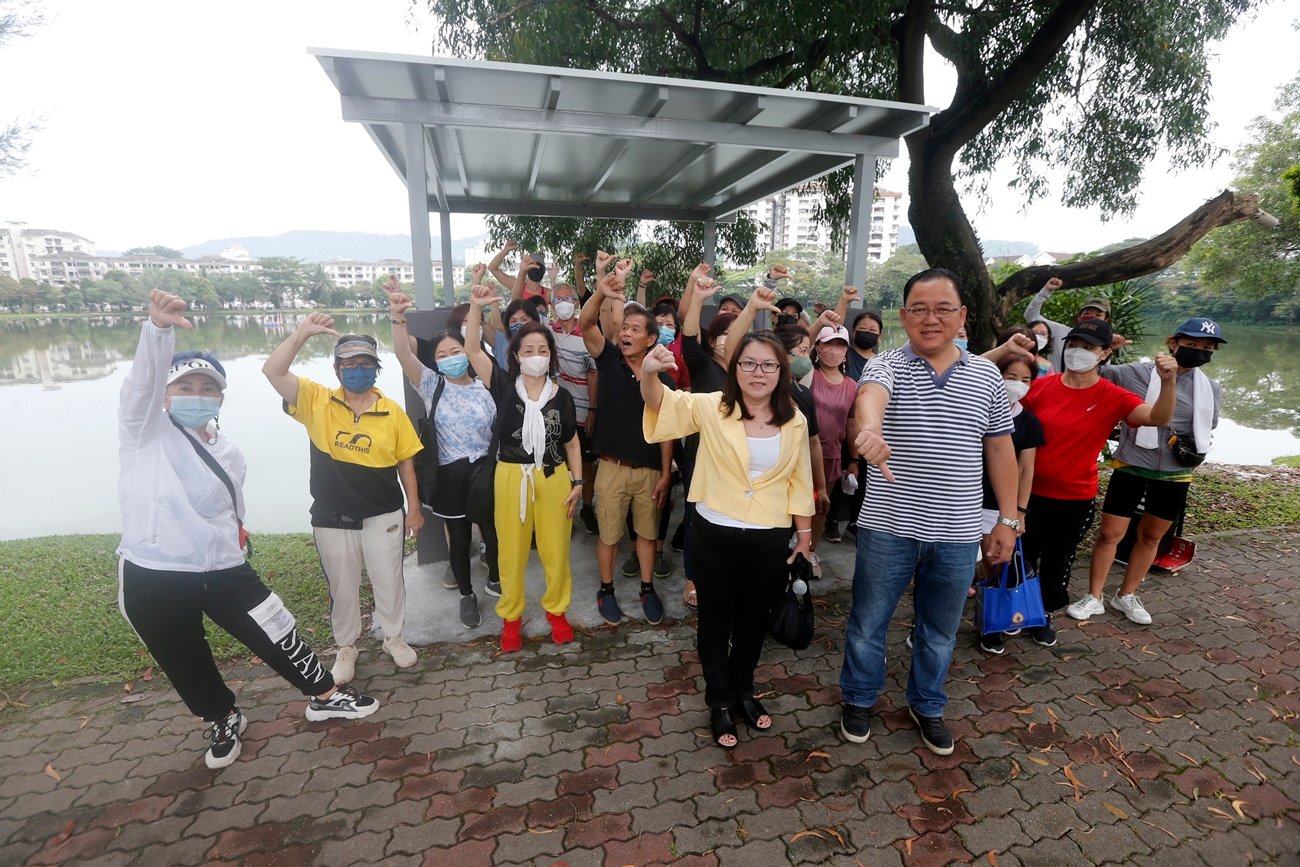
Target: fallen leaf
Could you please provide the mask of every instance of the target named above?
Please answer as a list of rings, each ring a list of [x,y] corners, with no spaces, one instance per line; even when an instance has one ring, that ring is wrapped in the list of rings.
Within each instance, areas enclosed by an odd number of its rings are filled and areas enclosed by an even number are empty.
[[[841,846],[845,846],[846,844],[843,836],[834,830],[830,828],[823,829],[828,833],[832,835],[838,841]]]
[[[79,730],[83,730],[90,720],[90,717],[86,716],[78,717],[81,721],[81,725],[79,726]]]
[[[153,680],[153,667],[151,666],[144,670],[144,672],[140,675],[139,679],[147,682]]]
[[[134,685],[132,681],[128,681],[124,683],[123,687],[126,692],[132,692]]]
[[[625,704],[626,700],[624,694],[618,694],[615,698],[616,704],[621,705]]]
[[[1233,615],[1223,615],[1223,619],[1226,619],[1241,622],[1251,622],[1245,618],[1239,616]]]
[[[53,767],[52,763],[47,763],[43,770],[43,774],[49,777],[57,783],[61,781],[61,774]]]
[[[910,857],[912,853],[913,844],[916,837],[912,837],[905,840],[905,844],[906,854]]]
[[[1123,821],[1128,818],[1127,813],[1120,808],[1106,801],[1103,801],[1103,807],[1110,813]]]
[[[1074,697],[1093,708],[1098,707],[1086,698],[1080,695],[1077,695]]]
[[[1057,715],[1050,706],[1045,709],[1055,724],[1058,720],[1059,722]]]
[[[953,790],[950,794],[950,799],[956,799],[958,795],[969,792],[973,792],[974,790],[970,788],[966,787],[961,787]]]
[[[1010,709],[1010,713],[1018,715],[1029,715],[1035,712],[1033,707],[1029,707],[1027,708],[1014,708]]]
[[[64,843],[72,834],[75,828],[75,819],[69,819],[64,826],[61,832],[50,841],[56,848]]]
[[[1156,724],[1164,722],[1168,720],[1168,717],[1155,717],[1144,714],[1135,710],[1131,707],[1127,708],[1131,714],[1138,718],[1151,723]]]
[[[1194,759],[1190,756],[1184,753],[1177,751],[1174,752],[1178,755],[1189,761],[1192,765],[1200,767],[1200,762]]]
[[[1231,815],[1224,811],[1215,807],[1207,807],[1209,812],[1232,822],[1233,818]]]
[[[918,793],[918,797],[924,802],[933,804],[942,803],[948,800],[947,798],[930,795],[923,793]]]
[[[1041,766],[1050,766],[1051,763],[1047,760],[1037,756],[1030,755],[1026,757],[1032,762]]]
[[[809,760],[815,757],[830,759],[831,755],[823,751],[811,751],[805,761]]]
[[[1067,764],[1063,769],[1063,773],[1074,790],[1074,800],[1077,802],[1081,800],[1081,791],[1083,787],[1081,782],[1072,769],[1072,764]]]
[[[810,829],[796,833],[788,842],[792,843],[802,838],[811,836],[820,839],[826,839],[819,831]]]
[[[995,850],[990,850],[987,854],[987,859],[992,867],[999,867],[999,863],[996,854]]]
[[[836,811],[844,811],[852,809],[854,805],[842,805],[827,803],[823,802],[825,807],[829,810]]]
[[[1234,811],[1243,821],[1247,821],[1247,817],[1242,810],[1242,806],[1247,804],[1244,800],[1238,799],[1230,800],[1230,805]]]
[[[125,704],[137,703],[144,700],[147,696],[144,694],[134,694],[132,695],[127,695],[120,699],[120,703]]]
[[[1246,761],[1248,771],[1263,783],[1267,783],[1267,777],[1257,766],[1252,760],[1248,759]]]
[[[1143,824],[1160,831],[1169,836],[1175,841],[1179,840],[1178,836],[1166,829],[1145,820],[1141,820]]]
[[[559,828],[539,829],[529,827],[531,828],[527,828],[528,832],[534,834],[545,834],[554,833],[562,829]]]

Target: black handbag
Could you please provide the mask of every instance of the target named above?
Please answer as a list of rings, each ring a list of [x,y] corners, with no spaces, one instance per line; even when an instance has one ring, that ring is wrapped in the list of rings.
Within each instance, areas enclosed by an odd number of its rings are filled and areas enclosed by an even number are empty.
[[[769,631],[774,640],[794,650],[805,650],[811,643],[814,631],[814,615],[810,584],[812,576],[811,566],[801,553],[789,567],[787,585],[781,601],[772,613],[769,627]]]
[[[1175,458],[1180,465],[1187,467],[1197,467],[1206,460],[1207,454],[1197,451],[1194,435],[1190,433],[1182,433],[1174,432],[1168,441]]]

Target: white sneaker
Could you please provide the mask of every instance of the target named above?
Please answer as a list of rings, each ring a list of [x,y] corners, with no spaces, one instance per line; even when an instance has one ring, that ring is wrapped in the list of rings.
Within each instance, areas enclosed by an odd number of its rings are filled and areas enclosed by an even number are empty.
[[[391,656],[398,668],[408,668],[415,664],[417,657],[416,652],[399,636],[391,636],[385,638],[383,642],[383,650]]]
[[[809,554],[808,560],[811,570],[811,574],[814,579],[818,579],[822,577],[822,570],[820,560],[818,556],[815,552]]]
[[[205,733],[205,738],[211,742],[205,754],[205,765],[211,769],[219,769],[230,765],[239,757],[241,750],[241,737],[247,726],[247,721],[236,706],[224,719],[211,723]]]
[[[1105,607],[1101,599],[1090,594],[1085,594],[1078,600],[1067,607],[1067,615],[1076,620],[1085,621],[1094,616],[1104,614]]]
[[[1152,619],[1138,596],[1134,593],[1125,595],[1115,595],[1111,600],[1111,606],[1117,610],[1122,611],[1130,621],[1140,625],[1148,625],[1152,623]]]
[[[331,673],[336,685],[341,685],[351,682],[355,675],[355,666],[358,656],[358,652],[354,645],[339,647]]]

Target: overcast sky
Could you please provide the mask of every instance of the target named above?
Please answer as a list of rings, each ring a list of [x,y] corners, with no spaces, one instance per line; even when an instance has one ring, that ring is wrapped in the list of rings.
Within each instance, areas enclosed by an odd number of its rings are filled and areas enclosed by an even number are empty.
[[[197,5],[157,0],[107,3],[102,0],[61,0],[47,5],[45,26],[0,52],[0,119],[39,117],[42,128],[34,139],[28,168],[16,177],[0,178],[0,219],[77,232],[109,250],[156,243],[179,247],[226,236],[274,234],[294,228],[404,233],[409,229],[403,186],[359,126],[342,122],[337,93],[306,48],[310,46],[428,55],[433,35],[426,15],[412,15],[407,0],[291,0]],[[1103,223],[1096,213],[1070,212],[1049,201],[1021,214],[1019,202],[1005,196],[973,219],[983,238],[1028,240],[1049,251],[1094,248],[1123,238],[1160,232],[1231,183],[1230,161],[1226,157],[1210,170],[1180,171],[1162,159],[1149,169],[1139,210],[1130,221]],[[1244,140],[1246,124],[1256,115],[1269,112],[1278,86],[1300,70],[1300,36],[1293,27],[1295,5],[1276,1],[1254,20],[1242,23],[1218,49],[1214,69],[1214,143],[1231,151]],[[946,105],[951,79],[931,69],[929,104]],[[464,237],[483,231],[479,218],[453,216],[453,236]],[[882,186],[905,190],[905,161],[896,161]]]

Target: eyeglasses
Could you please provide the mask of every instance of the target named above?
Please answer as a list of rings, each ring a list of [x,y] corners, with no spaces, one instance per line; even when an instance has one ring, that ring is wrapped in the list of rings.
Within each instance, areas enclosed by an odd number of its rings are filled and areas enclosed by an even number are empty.
[[[377,369],[378,365],[373,361],[366,360],[358,361],[347,360],[340,362],[340,368],[349,370],[354,369]]]
[[[948,319],[960,312],[961,307],[945,306],[941,306],[933,308],[919,305],[903,308],[909,316],[920,319],[925,319],[932,315],[939,319],[944,320]]]
[[[760,362],[748,359],[739,361],[737,366],[743,371],[751,373],[759,369],[768,374],[775,373],[780,369],[779,363],[774,361],[766,361]]]

